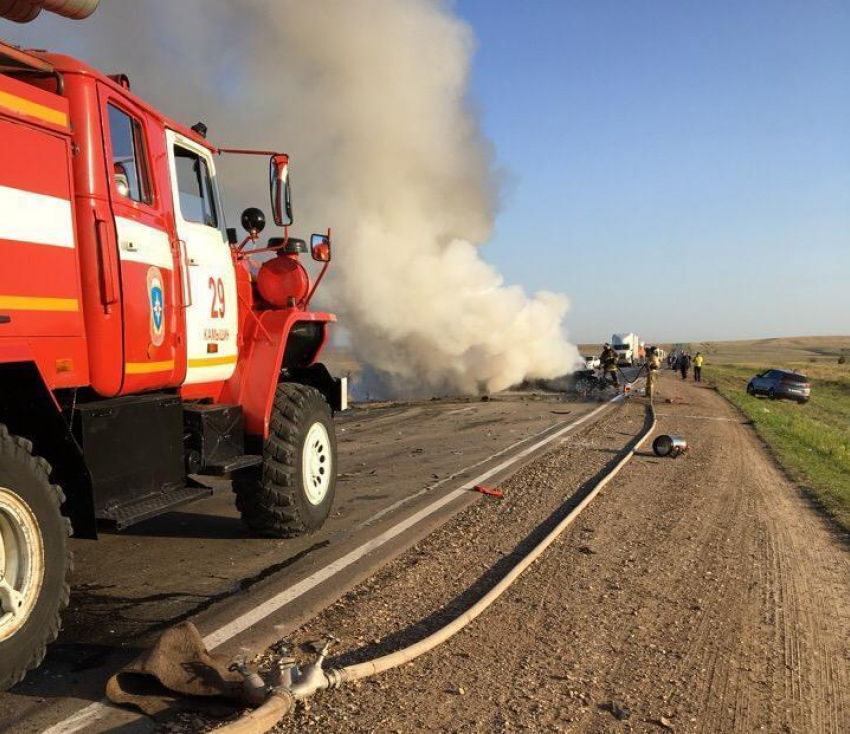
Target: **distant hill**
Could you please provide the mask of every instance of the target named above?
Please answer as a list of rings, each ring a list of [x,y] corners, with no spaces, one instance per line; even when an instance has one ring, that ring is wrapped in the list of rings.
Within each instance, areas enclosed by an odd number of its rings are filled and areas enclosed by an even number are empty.
[[[688,346],[692,352],[700,351],[712,361],[718,364],[777,363],[835,361],[843,352],[850,360],[850,336],[818,336],[816,337],[786,337],[730,341],[702,342],[693,342]]]
[[[811,337],[784,337],[744,340],[699,342],[690,342],[682,344],[692,352],[700,351],[713,362],[719,364],[762,364],[772,362],[776,363],[834,361],[843,353],[850,359],[850,336],[813,336]],[[581,355],[600,354],[603,344],[583,344],[578,346]],[[658,345],[669,351],[673,345],[662,343]]]

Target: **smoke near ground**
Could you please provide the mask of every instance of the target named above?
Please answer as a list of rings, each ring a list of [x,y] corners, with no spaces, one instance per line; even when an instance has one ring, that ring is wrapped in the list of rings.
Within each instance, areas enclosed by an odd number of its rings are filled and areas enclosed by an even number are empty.
[[[136,91],[185,123],[205,120],[212,139],[225,145],[281,148],[292,154],[296,235],[334,227],[334,261],[316,304],[337,311],[357,353],[396,392],[418,386],[441,392],[497,391],[527,378],[553,377],[574,368],[578,352],[565,339],[561,324],[569,303],[563,295],[541,292],[530,298],[520,287],[506,286],[500,274],[481,258],[477,247],[490,237],[496,206],[496,186],[491,155],[466,98],[474,41],[469,27],[452,14],[450,4],[439,0],[179,0],[105,0],[95,17],[81,24],[47,18],[22,31],[41,47],[55,40],[103,69],[129,72]],[[265,172],[261,167],[230,166],[222,169],[231,212],[267,199]]]

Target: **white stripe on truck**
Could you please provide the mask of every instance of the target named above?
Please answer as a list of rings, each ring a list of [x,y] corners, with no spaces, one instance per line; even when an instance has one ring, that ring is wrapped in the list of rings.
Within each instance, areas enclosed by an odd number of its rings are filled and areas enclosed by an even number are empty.
[[[10,240],[68,248],[74,249],[75,245],[71,204],[69,200],[8,187],[0,186],[0,240]]]
[[[122,262],[130,261],[172,270],[174,265],[169,236],[166,232],[124,217],[115,217],[118,236],[120,258]]]

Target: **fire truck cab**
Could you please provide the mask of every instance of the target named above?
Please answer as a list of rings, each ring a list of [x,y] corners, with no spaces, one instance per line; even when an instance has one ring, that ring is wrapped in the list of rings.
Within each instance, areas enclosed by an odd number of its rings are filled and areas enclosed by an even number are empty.
[[[73,57],[28,51],[0,43],[0,690],[13,684],[43,659],[45,647],[59,632],[59,613],[68,601],[69,534],[95,538],[99,521],[122,528],[212,493],[203,477],[230,477],[244,522],[259,533],[282,538],[316,530],[328,516],[335,492],[336,452],[332,414],[346,407],[346,386],[317,361],[335,316],[309,310],[310,300],[331,259],[330,235],[312,235],[309,251],[324,268],[314,284],[299,260],[308,244],[290,236],[289,158],[278,152],[223,149],[209,143],[203,124],[188,128],[174,122],[133,94],[126,75],[105,76]],[[247,209],[243,215],[244,239],[226,225],[215,163],[220,156],[237,154],[268,157],[272,214],[281,235],[258,242],[266,221],[260,209]]]

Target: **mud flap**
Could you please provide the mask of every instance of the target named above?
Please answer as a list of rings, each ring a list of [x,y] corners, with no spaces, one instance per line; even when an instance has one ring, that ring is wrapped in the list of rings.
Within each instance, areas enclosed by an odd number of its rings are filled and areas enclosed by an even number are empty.
[[[315,388],[323,395],[333,411],[338,412],[348,409],[348,377],[334,378],[324,364],[317,363],[307,367],[286,369],[281,373],[282,381],[291,381],[307,385]]]

